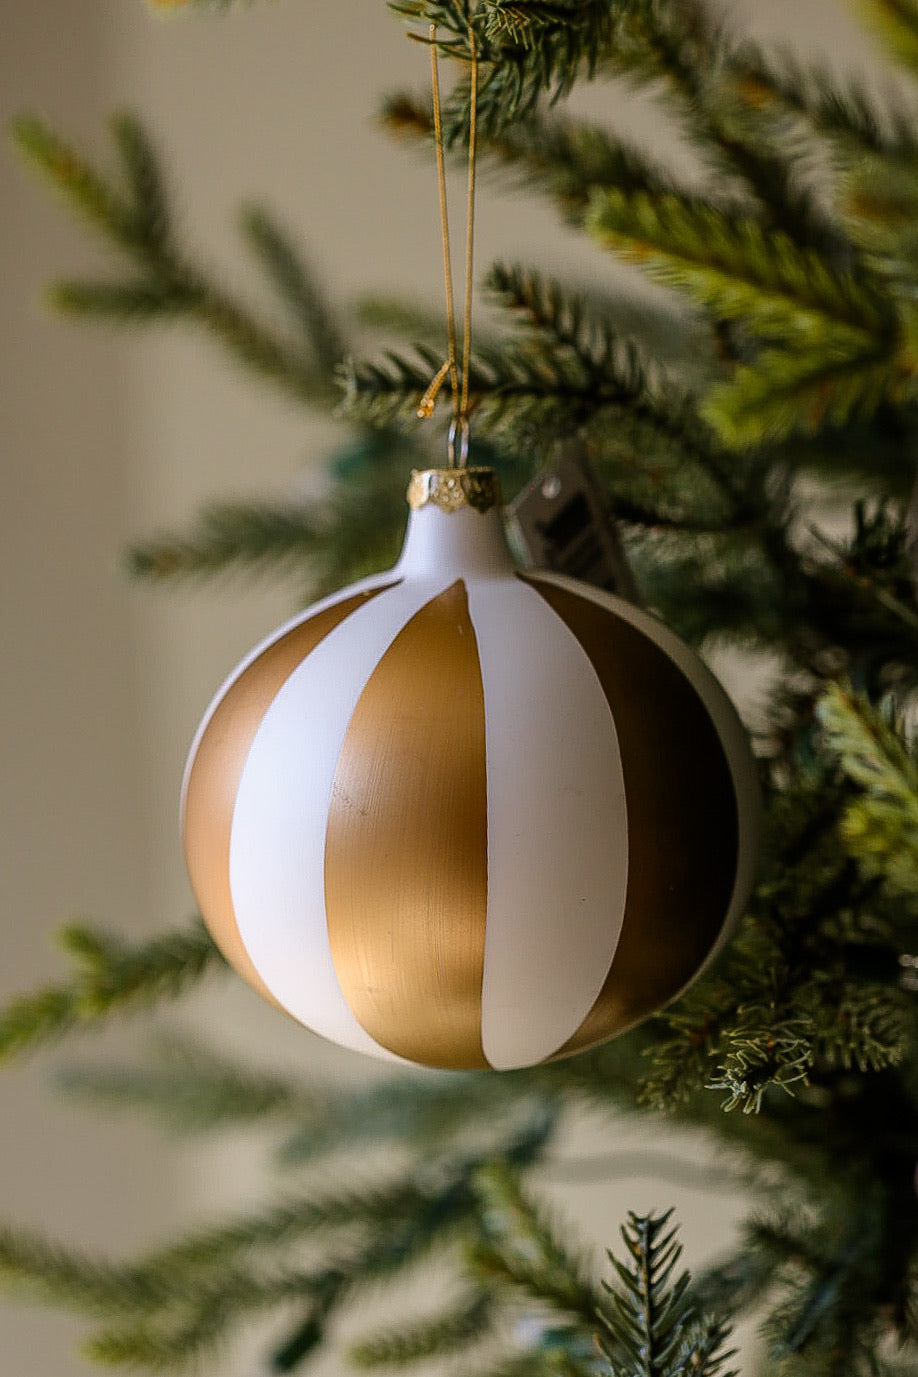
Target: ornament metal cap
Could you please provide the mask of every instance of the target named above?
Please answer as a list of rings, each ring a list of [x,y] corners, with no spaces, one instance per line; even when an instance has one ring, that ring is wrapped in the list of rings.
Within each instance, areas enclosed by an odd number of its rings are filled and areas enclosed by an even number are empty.
[[[409,507],[414,511],[431,504],[448,513],[470,508],[482,513],[501,505],[500,485],[496,471],[489,467],[454,467],[412,471],[406,495]]]

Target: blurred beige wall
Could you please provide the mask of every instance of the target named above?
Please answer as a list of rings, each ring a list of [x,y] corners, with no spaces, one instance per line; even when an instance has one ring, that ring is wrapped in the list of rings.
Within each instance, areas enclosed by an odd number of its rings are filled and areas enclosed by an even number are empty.
[[[184,754],[201,710],[229,665],[290,609],[284,590],[240,584],[170,593],[126,586],[120,552],[132,536],[185,523],[204,498],[289,490],[321,456],[331,429],[244,378],[200,337],[164,330],[133,336],[57,322],[36,303],[42,283],[59,274],[109,266],[4,145],[0,154],[0,560],[0,704],[0,998],[55,975],[48,934],[64,920],[83,914],[136,935],[181,920],[191,907],[177,842],[176,801]],[[440,257],[432,169],[376,131],[372,117],[383,90],[425,82],[425,59],[377,0],[330,4],[283,0],[225,14],[154,15],[138,0],[0,0],[0,100],[4,121],[20,110],[37,111],[105,157],[104,122],[110,109],[130,106],[145,114],[166,155],[188,239],[233,285],[248,291],[252,281],[235,236],[232,217],[242,198],[263,200],[300,231],[333,296],[345,300],[366,287],[438,302]],[[55,1106],[47,1086],[53,1055],[0,1078],[0,1218],[33,1223],[77,1243],[121,1253],[162,1238],[180,1220],[207,1213],[249,1189],[250,1157],[241,1147],[167,1149],[154,1130]],[[560,228],[544,205],[505,198],[488,178],[480,206],[478,262],[500,257],[541,262],[590,279],[608,270],[599,252]],[[765,35],[824,53],[833,63],[863,63],[857,30],[831,0],[746,0],[724,8]],[[89,1369],[72,1351],[81,1325],[40,1311],[0,1305],[0,1372],[78,1377]],[[293,1062],[314,1056],[313,1044],[277,1021],[246,989],[235,986],[205,1002],[198,1020],[224,1041]],[[563,1197],[586,1231],[611,1240],[623,1208],[661,1202],[658,1186],[641,1180],[605,1187],[570,1187]],[[666,1188],[665,1199],[678,1198],[692,1252],[725,1227],[734,1206]],[[650,103],[618,96],[619,116],[639,132],[656,129]],[[115,1055],[126,1035],[116,1032],[104,1045]],[[594,1125],[579,1143],[606,1141]],[[598,91],[588,99],[595,111],[610,97]]]

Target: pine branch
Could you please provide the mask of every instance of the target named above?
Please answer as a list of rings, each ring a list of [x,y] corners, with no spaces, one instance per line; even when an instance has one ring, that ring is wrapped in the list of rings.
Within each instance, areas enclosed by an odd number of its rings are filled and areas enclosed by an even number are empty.
[[[838,246],[838,232],[819,203],[804,173],[809,150],[790,139],[791,131],[779,125],[771,111],[735,97],[738,55],[726,29],[705,6],[695,3],[677,5],[658,0],[645,0],[633,6],[622,27],[622,38],[609,58],[608,67],[644,84],[667,82],[668,105],[717,179],[710,192],[719,202],[753,199],[763,220],[804,246],[824,250]]]
[[[918,767],[889,716],[871,706],[862,696],[857,696],[836,685],[828,689],[817,707],[829,747],[838,757],[844,772],[858,788],[858,796],[846,808],[840,825],[847,848],[869,874],[881,876],[904,895],[913,895],[918,887]]]
[[[270,1360],[270,1366],[273,1371],[283,1373],[294,1370],[307,1360],[325,1339],[327,1323],[338,1303],[340,1289],[334,1275],[330,1273],[328,1286],[308,1306],[305,1315],[290,1334],[274,1351]]]
[[[853,1066],[873,1073],[902,1062],[914,1033],[914,1015],[908,995],[887,977],[896,970],[894,961],[884,961],[885,979],[870,978],[858,970],[858,942],[847,943],[835,923],[835,905],[846,902],[856,903],[847,874],[821,896],[825,917],[814,907],[810,911],[811,932],[801,932],[793,926],[779,927],[751,919],[748,934],[742,938],[732,965],[735,994],[730,1008],[721,1012],[705,1051],[717,1069],[707,1087],[726,1092],[725,1109],[741,1108],[746,1114],[759,1113],[766,1095],[775,1090],[791,1091],[809,1081],[815,1070],[821,1074]],[[674,1045],[670,1071],[685,1058]],[[763,965],[754,975],[748,963],[755,954]],[[845,968],[848,954],[855,966],[850,976]]]
[[[169,1294],[169,1279],[138,1277],[125,1270],[48,1242],[33,1234],[2,1227],[0,1231],[0,1281],[5,1289],[96,1315],[117,1314],[144,1310],[165,1301]]]
[[[821,532],[813,532],[821,547],[830,552],[835,562],[834,566],[820,565],[826,582],[834,573],[851,602],[859,601],[868,608],[871,620],[884,624],[884,636],[894,629],[914,639],[918,629],[918,612],[914,609],[913,580],[910,558],[911,536],[907,511],[893,503],[881,500],[873,504],[858,500],[853,507],[854,530],[849,540],[832,541]],[[908,663],[912,658],[911,647],[902,658]],[[897,658],[890,644],[890,659]]]
[[[735,1009],[735,996],[727,982],[708,979],[683,996],[673,1010],[667,1011],[657,1037],[648,1052],[652,1068],[642,1079],[639,1090],[639,1103],[646,1108],[672,1112],[686,1105],[693,1095],[708,1084],[713,1060],[721,1046],[725,1030]]]
[[[478,1342],[490,1331],[495,1300],[489,1291],[475,1290],[451,1307],[432,1317],[408,1322],[363,1339],[350,1348],[349,1355],[351,1363],[360,1368],[402,1367],[428,1359],[451,1357]]]
[[[485,286],[524,326],[518,357],[525,359],[527,350],[537,368],[546,403],[551,395],[545,387],[554,372],[558,396],[579,377],[595,402],[595,415],[611,408],[627,414],[629,424],[678,447],[680,462],[697,462],[724,496],[724,476],[714,452],[713,437],[698,417],[693,399],[672,375],[653,363],[636,340],[621,333],[601,309],[601,300],[590,306],[584,296],[521,266],[495,264],[489,272]],[[512,384],[493,399],[484,399],[485,415],[499,420],[506,408],[506,425],[509,430],[517,423],[516,409],[535,403],[539,391],[514,390]],[[490,356],[499,368],[500,354],[495,350]]]
[[[486,159],[495,161],[501,166],[501,185],[506,188],[506,169],[511,168],[518,174],[515,180],[519,186],[543,191],[555,199],[574,223],[579,223],[594,191],[603,188],[659,194],[672,189],[673,176],[649,154],[597,125],[568,117],[536,111],[524,121],[517,121],[489,140],[485,147]]]
[[[552,196],[573,223],[580,223],[594,189],[605,188],[659,193],[673,189],[673,177],[647,153],[596,124],[537,109],[524,119],[515,120],[489,138],[482,148],[482,164],[485,169],[494,164],[500,169],[500,189],[532,188]],[[383,123],[396,135],[427,140],[433,135],[433,118],[429,100],[398,92],[385,100],[381,115]],[[508,188],[508,169],[516,174]]]
[[[673,1211],[660,1215],[638,1216],[631,1212],[621,1232],[628,1258],[624,1263],[609,1255],[621,1283],[615,1293],[606,1285],[612,1301],[603,1308],[604,1329],[598,1338],[616,1373],[622,1373],[622,1377],[677,1377],[681,1374],[716,1377],[732,1354],[724,1351],[730,1328],[719,1320],[700,1321],[686,1295],[691,1280],[687,1272],[673,1277],[682,1251],[676,1237],[677,1229],[668,1227]]]
[[[554,1128],[554,1117],[539,1111],[519,1128],[510,1132],[501,1142],[478,1153],[472,1153],[436,1166],[431,1186],[421,1188],[416,1210],[404,1214],[354,1258],[336,1268],[347,1287],[397,1275],[437,1246],[451,1241],[456,1231],[465,1226],[476,1205],[475,1182],[485,1163],[504,1162],[521,1169],[540,1159]],[[308,1317],[280,1351],[276,1360],[293,1355],[305,1337],[311,1340],[312,1317]]]
[[[157,154],[147,133],[137,119],[131,114],[122,113],[114,116],[111,122],[111,130],[114,144],[119,156],[135,217],[140,240],[151,253],[167,250],[171,233],[171,221],[167,191]]]
[[[796,432],[815,433],[827,427],[837,427],[872,416],[884,402],[900,403],[915,390],[916,363],[899,352],[897,339],[853,334],[831,334],[821,341],[811,340],[804,353],[778,348],[762,351],[754,365],[738,368],[731,379],[711,389],[701,411],[726,447],[747,447],[781,440]]]
[[[305,1087],[297,1081],[246,1067],[206,1048],[172,1038],[161,1042],[152,1067],[122,1067],[108,1066],[73,1068],[61,1075],[63,1089],[89,1103],[122,1109],[142,1109],[160,1119],[170,1129],[185,1133],[219,1130],[229,1125],[249,1123],[259,1126],[271,1121],[291,1126],[323,1114],[329,1095]]]
[[[128,116],[119,116],[114,126],[119,150],[124,154],[130,150],[126,169],[131,189],[122,194],[95,168],[53,130],[34,117],[22,116],[12,122],[11,134],[20,151],[66,198],[72,206],[117,246],[131,253],[145,253],[161,244],[165,231],[160,178],[139,177],[140,150],[142,142],[138,127]],[[137,195],[143,189],[152,199],[138,203]],[[156,228],[151,241],[151,228]]]
[[[856,0],[856,6],[868,26],[874,30],[883,42],[890,55],[912,71],[918,71],[918,11],[913,0]]]
[[[902,1209],[901,1202],[878,1207],[878,1199],[868,1202],[875,1185],[864,1182],[855,1199],[836,1216],[823,1192],[822,1210],[816,1212],[804,1206],[793,1209],[786,1206],[767,1216],[754,1216],[743,1228],[743,1256],[754,1270],[770,1269],[769,1289],[780,1297],[763,1329],[769,1341],[771,1361],[784,1365],[792,1358],[796,1363],[838,1377],[846,1373],[875,1372],[875,1351],[888,1345],[904,1350],[904,1337],[897,1324],[878,1324],[873,1310],[878,1278],[877,1269],[884,1247],[893,1252],[900,1246],[897,1225],[891,1222],[885,1240],[876,1230],[886,1208]]]
[[[65,315],[94,320],[103,320],[126,325],[145,323],[159,319],[180,319],[190,307],[189,295],[175,282],[143,279],[117,282],[81,280],[77,281],[62,280],[51,285],[46,292],[46,299],[53,308]]]
[[[909,283],[916,258],[914,222],[918,200],[918,153],[905,158],[866,154],[853,161],[846,170],[843,182],[843,207],[850,224],[852,236],[867,250],[875,254],[890,284],[907,311],[911,304]]]
[[[402,298],[376,294],[368,294],[361,297],[354,305],[354,317],[357,323],[373,331],[396,335],[402,338],[422,340],[426,345],[440,345],[447,337],[447,327],[444,312],[418,302],[409,302]]]
[[[748,1236],[752,1231],[747,1225],[740,1244],[735,1250],[705,1268],[694,1278],[687,1294],[698,1307],[719,1314],[737,1315],[759,1306],[775,1287],[778,1279],[775,1256],[758,1239]]]
[[[594,1289],[581,1265],[561,1240],[559,1231],[523,1193],[513,1175],[493,1167],[479,1174],[482,1242],[474,1249],[474,1263],[496,1282],[508,1282],[577,1319],[579,1325],[565,1336],[565,1346],[572,1357],[577,1350],[577,1333],[590,1346],[597,1341],[613,1372],[625,1377],[716,1377],[729,1356],[723,1349],[729,1331],[725,1323],[699,1315],[686,1296],[690,1280],[688,1273],[673,1277],[682,1250],[668,1224],[672,1215],[641,1217],[631,1214],[622,1232],[629,1259],[624,1264],[609,1255],[621,1285],[614,1291],[603,1282],[604,1295]]]
[[[201,510],[188,535],[156,537],[133,546],[128,555],[132,574],[160,581],[177,576],[208,576],[234,567],[256,572],[266,569],[303,571],[314,561],[317,547],[321,548],[321,539],[316,517],[299,504],[295,506],[263,503],[214,504]]]
[[[20,118],[12,129],[20,150],[104,236],[125,253],[133,263],[134,274],[125,281],[106,282],[66,281],[51,289],[51,300],[65,311],[87,317],[132,323],[160,318],[186,318],[200,324],[239,362],[303,401],[328,407],[333,399],[325,351],[330,345],[327,325],[320,324],[317,298],[311,307],[309,343],[292,342],[257,319],[250,310],[220,288],[176,246],[170,227],[171,216],[160,169],[148,136],[133,116],[121,115],[114,123],[115,143],[121,157],[124,188],[115,188],[90,162],[52,130],[34,118]],[[308,281],[279,232],[263,215],[247,227],[263,261],[270,259],[275,279],[303,324]]]
[[[300,332],[314,354],[318,369],[332,385],[336,369],[347,353],[347,346],[334,315],[330,310],[315,276],[307,267],[289,235],[285,233],[263,207],[249,207],[242,213],[241,224],[245,237],[261,261],[279,296],[290,312]]]
[[[323,1194],[293,1196],[270,1202],[261,1209],[208,1228],[198,1229],[171,1245],[142,1259],[133,1269],[136,1275],[155,1277],[161,1274],[184,1276],[187,1285],[194,1285],[199,1274],[223,1269],[230,1260],[256,1258],[268,1253],[288,1254],[291,1245],[308,1238],[339,1231],[352,1235],[359,1230],[385,1229],[420,1206],[421,1196],[416,1180],[401,1180],[365,1188],[356,1186]]]
[[[747,40],[737,51],[733,78],[742,100],[754,108],[782,108],[804,117],[814,130],[839,142],[845,150],[883,155],[898,160],[911,160],[918,152],[912,117],[903,109],[878,109],[874,93],[863,84],[848,77],[843,86],[833,72],[810,64],[803,65],[790,50],[773,55]]]
[[[75,964],[75,973],[68,982],[49,986],[34,994],[17,998],[0,1011],[0,1059],[7,1059],[78,1029],[98,1024],[115,1012],[149,1008],[166,999],[178,998],[214,967],[223,968],[223,960],[200,921],[187,930],[172,932],[134,946],[115,936],[77,925],[63,929],[58,940]]]
[[[307,404],[319,406],[329,404],[331,397],[328,381],[301,347],[291,344],[257,319],[248,309],[218,288],[198,268],[177,259],[170,264],[167,282],[174,294],[174,307],[202,326],[232,356],[251,371]]]
[[[433,1188],[422,1196],[419,1209],[385,1232],[359,1256],[356,1271],[352,1262],[333,1270],[330,1274],[341,1278],[328,1297],[321,1299],[319,1315],[312,1309],[275,1354],[274,1367],[286,1372],[317,1345],[320,1337],[316,1326],[321,1327],[331,1307],[339,1303],[342,1289],[398,1274],[436,1245],[449,1241],[455,1228],[463,1225],[476,1204],[472,1184],[485,1161],[503,1160],[522,1168],[540,1157],[553,1127],[552,1118],[540,1113],[498,1146],[481,1154],[466,1156],[435,1171]]]
[[[859,269],[857,274],[836,270],[810,249],[798,249],[783,234],[769,233],[753,221],[735,219],[710,208],[687,205],[678,198],[626,197],[611,192],[595,200],[590,219],[593,232],[630,260],[640,262],[653,278],[690,293],[719,320],[740,320],[744,331],[782,347],[767,349],[710,393],[702,412],[728,447],[745,446],[780,439],[797,429],[813,430],[873,414],[883,402],[902,400],[914,387],[915,366],[886,289]]]
[[[909,997],[898,990],[890,990],[882,984],[847,982],[826,991],[824,980],[816,977],[809,991],[803,991],[800,1004],[806,1010],[809,995],[815,1032],[813,1040],[814,1065],[849,1071],[876,1072],[902,1064],[907,1058],[915,1031],[915,1018]],[[829,994],[835,1010],[835,1022],[827,1022],[819,1016]]]
[[[685,292],[723,320],[741,320],[745,330],[762,339],[778,338],[801,344],[822,341],[830,331],[842,338],[888,336],[895,331],[895,311],[881,283],[866,273],[835,270],[821,255],[799,247],[783,233],[769,232],[760,223],[685,201],[674,195],[655,197],[606,191],[595,196],[587,223],[592,234],[629,261],[639,262],[652,278]]]
[[[658,1107],[669,1101],[682,1102],[703,1084],[727,1092],[726,1106],[757,1114],[772,1090],[795,1090],[812,1078],[851,1066],[875,1072],[901,1063],[914,1036],[914,1013],[909,994],[900,986],[898,956],[901,946],[894,926],[884,919],[878,884],[839,852],[837,829],[847,795],[827,762],[818,770],[811,768],[773,795],[768,825],[768,853],[751,906],[719,972],[697,984],[659,1023],[670,1032],[653,1046],[654,1069],[643,1086],[643,1101]]]
[[[579,359],[552,355],[547,351],[523,343],[492,352],[477,348],[470,371],[470,392],[476,415],[476,430],[499,442],[503,439],[531,449],[533,465],[560,435],[569,432],[600,411],[616,409],[638,384],[633,374],[610,380],[604,396],[598,396]],[[390,425],[415,418],[419,402],[439,364],[439,353],[418,343],[412,355],[393,350],[386,351],[384,363],[352,362],[345,377],[346,397],[342,408],[349,419],[379,425]]]
[[[72,281],[67,279],[51,285],[47,293],[50,304],[63,313],[77,317],[131,325],[163,320],[188,319],[203,327],[237,362],[304,402],[329,407],[337,398],[330,384],[300,349],[291,346],[188,264],[175,259],[157,264],[151,276],[117,282]]]
[[[707,1087],[726,1092],[724,1110],[741,1108],[746,1115],[760,1112],[765,1096],[775,1090],[789,1091],[809,1082],[811,1076],[854,1067],[863,1072],[876,1072],[902,1063],[914,1036],[914,1014],[909,996],[895,984],[866,978],[858,972],[846,979],[841,954],[823,934],[810,943],[809,964],[778,966],[760,980],[745,979],[731,1017],[723,1018],[715,1054],[717,1069]],[[858,945],[854,943],[851,954],[856,962]]]
[[[717,1075],[710,1080],[707,1088],[725,1092],[722,1108],[728,1112],[739,1107],[746,1114],[759,1113],[764,1096],[773,1089],[787,1090],[807,1081],[815,1060],[813,1023],[808,1018],[790,1018],[782,1011],[779,1015],[772,1005],[761,1004],[750,1008],[744,1006],[741,1015],[726,1032]]]
[[[405,528],[404,484],[412,463],[420,461],[405,438],[392,429],[359,433],[331,454],[328,466],[332,478],[327,495],[320,502],[216,504],[203,509],[189,532],[157,537],[134,546],[129,552],[129,566],[133,574],[156,580],[186,577],[210,577],[238,569],[298,576],[307,602],[367,575],[392,566],[398,555]]]
[[[725,464],[716,456],[712,433],[700,423],[689,400],[668,382],[664,388],[644,366],[638,346],[586,319],[576,340],[560,317],[573,306],[573,298],[555,298],[558,309],[554,325],[569,337],[562,340],[546,314],[539,330],[496,347],[477,347],[470,371],[470,392],[478,432],[521,453],[531,452],[534,463],[560,436],[599,416],[618,425],[617,437],[623,444],[633,435],[636,450],[663,443],[696,463],[724,494],[733,493]],[[343,414],[354,421],[387,426],[415,420],[418,404],[441,361],[439,352],[419,342],[411,353],[388,349],[382,362],[352,361],[342,379],[345,387]]]
[[[488,273],[485,286],[507,310],[515,312],[536,337],[556,355],[569,352],[597,384],[610,377],[622,379],[622,389],[634,394],[662,391],[665,385],[649,361],[642,357],[634,341],[620,336],[610,322],[591,309],[582,295],[564,289],[559,283],[518,265],[508,266],[498,263]]]
[[[617,30],[618,12],[626,7],[621,0],[560,0],[556,3],[544,3],[540,0],[485,0],[470,12],[479,64],[478,121],[486,138],[531,112],[542,93],[556,101],[569,92],[580,73],[592,78],[604,53],[610,49]],[[438,27],[437,46],[443,54],[468,63],[470,56],[468,8],[457,0],[390,0],[390,8],[414,26],[421,25],[420,41],[428,42],[427,29],[433,23]],[[448,147],[467,136],[469,95],[467,80],[461,80],[444,111],[444,134]]]
[[[671,104],[680,116],[691,121],[702,99],[706,74],[720,59],[723,40],[707,9],[696,0],[673,6],[664,0],[637,0],[624,11],[616,42],[607,55],[606,69],[642,84],[665,83]]]
[[[351,361],[341,379],[345,388],[344,413],[347,418],[378,425],[388,425],[416,417],[421,399],[441,363],[439,352],[422,343],[417,343],[412,354],[388,349],[384,355],[385,362],[378,364],[367,361]],[[483,396],[500,397],[503,403],[511,395],[525,403],[547,409],[552,403],[576,405],[576,397],[585,397],[585,388],[555,375],[548,383],[533,376],[531,367],[514,368],[508,358],[498,362],[499,374],[495,376],[477,351],[470,368],[470,392],[479,408]]]
[[[194,1288],[168,1297],[167,1303],[128,1323],[116,1323],[97,1332],[84,1347],[88,1358],[103,1365],[140,1367],[152,1372],[177,1372],[196,1365],[225,1344],[232,1330],[251,1317],[315,1296],[323,1296],[338,1279],[328,1268],[313,1272],[293,1269],[274,1271],[226,1268],[218,1275],[196,1280]]]
[[[201,1359],[223,1342],[246,1317],[298,1303],[308,1312],[274,1359],[280,1371],[295,1365],[294,1347],[303,1356],[322,1336],[323,1326],[341,1303],[368,1285],[393,1278],[451,1239],[476,1206],[471,1182],[492,1154],[526,1166],[542,1152],[550,1126],[542,1115],[506,1137],[488,1155],[467,1155],[439,1163],[433,1171],[413,1172],[389,1191],[287,1202],[264,1213],[198,1235],[131,1266],[119,1267],[49,1247],[36,1239],[10,1233],[0,1236],[0,1272],[7,1283],[109,1318],[111,1323],[94,1337],[86,1351],[100,1363],[129,1364],[155,1371],[179,1370]],[[294,1239],[326,1227],[343,1231],[335,1249],[325,1249],[322,1265],[315,1270],[267,1265],[258,1255],[266,1247],[287,1249]]]
[[[452,1077],[447,1083],[425,1077],[401,1076],[388,1079],[379,1086],[346,1095],[328,1094],[324,1104],[288,1137],[282,1149],[282,1160],[291,1166],[309,1162],[341,1148],[362,1148],[371,1143],[387,1143],[409,1140],[423,1148],[432,1148],[468,1127],[477,1126],[488,1129],[499,1110],[506,1121],[514,1121],[518,1114],[531,1114],[537,1089],[527,1075],[507,1075],[497,1078],[473,1076]]]
[[[834,210],[827,205],[819,177],[814,168],[816,150],[813,139],[791,118],[733,97],[731,89],[735,59],[731,52],[706,101],[705,132],[715,147],[706,159],[715,178],[712,194],[725,205],[751,199],[761,223],[793,240],[801,249],[808,249],[834,263],[845,264],[852,253]]]
[[[489,1167],[478,1174],[476,1186],[480,1201],[480,1239],[474,1246],[472,1257],[476,1272],[487,1278],[502,1278],[592,1326],[600,1304],[600,1298],[581,1259],[572,1255],[561,1238],[558,1224],[524,1195],[515,1176],[504,1167]]]
[[[252,0],[147,0],[153,8],[170,9],[175,9],[185,6],[205,9],[209,8],[219,10],[228,9],[234,6],[252,3]]]
[[[765,1331],[773,1356],[779,1361],[808,1356],[816,1350],[822,1360],[822,1368],[832,1377],[843,1377],[843,1373],[860,1370],[873,1345],[863,1345],[859,1322],[870,1308],[856,1289],[851,1289],[851,1247],[840,1264],[833,1259],[811,1277],[788,1287],[783,1303],[769,1316]],[[881,1340],[876,1331],[872,1337],[875,1344]]]

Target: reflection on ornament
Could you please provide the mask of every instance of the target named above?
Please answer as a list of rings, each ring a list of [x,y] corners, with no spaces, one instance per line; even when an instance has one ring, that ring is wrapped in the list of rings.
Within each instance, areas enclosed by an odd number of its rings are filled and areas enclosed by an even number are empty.
[[[190,754],[183,795],[184,840],[191,880],[209,928],[227,958],[258,990],[315,1032],[355,1050],[442,1068],[518,1067],[573,1053],[617,1034],[672,999],[713,955],[749,894],[758,824],[758,789],[745,733],[724,691],[696,655],[650,616],[588,585],[561,576],[518,572],[504,540],[495,475],[489,470],[447,469],[412,476],[409,529],[398,565],[311,607],[257,648],[234,672],[206,714]]]

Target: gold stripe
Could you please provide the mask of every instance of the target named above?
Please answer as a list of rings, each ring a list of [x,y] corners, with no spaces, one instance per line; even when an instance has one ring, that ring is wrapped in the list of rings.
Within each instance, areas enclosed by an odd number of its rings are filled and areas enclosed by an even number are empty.
[[[459,580],[420,609],[406,624],[377,665],[358,702],[349,725],[335,775],[325,848],[326,914],[333,963],[348,1004],[363,1028],[382,1046],[413,1061],[436,1067],[471,1068],[487,1066],[481,1043],[481,1001],[487,904],[487,798],[484,699],[477,645],[464,583]]]
[[[628,1028],[672,999],[700,968],[717,939],[729,907],[737,868],[738,814],[735,790],[723,745],[702,700],[686,676],[650,638],[604,606],[562,587],[525,577],[562,619],[588,655],[609,703],[618,736],[624,778],[628,825],[628,881],[622,934],[604,985],[587,1018],[556,1055],[565,1056],[598,1043]]]
[[[231,826],[241,775],[259,725],[277,693],[301,661],[354,610],[393,583],[346,598],[300,624],[274,642],[242,672],[215,709],[200,740],[186,788],[183,827],[186,861],[193,889],[211,935],[226,959],[255,989],[280,1008],[256,970],[240,936],[230,889],[229,864]]]

